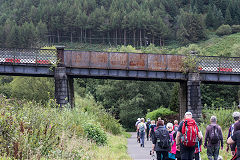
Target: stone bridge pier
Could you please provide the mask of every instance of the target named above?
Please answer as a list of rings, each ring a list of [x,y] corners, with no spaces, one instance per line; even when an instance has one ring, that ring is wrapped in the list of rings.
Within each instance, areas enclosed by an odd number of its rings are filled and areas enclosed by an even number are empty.
[[[61,107],[69,103],[71,107],[74,107],[75,103],[74,102],[74,87],[73,82],[74,84],[74,80],[72,77],[68,76],[66,72],[66,68],[64,65],[64,47],[62,46],[58,46],[57,49],[57,53],[58,61],[59,61],[54,73],[55,85],[55,98],[58,105],[59,103],[60,107]]]
[[[200,82],[201,84],[199,73],[188,73],[188,78],[187,82],[180,82],[179,98],[180,106],[180,116],[181,120],[184,116],[184,114],[187,110],[188,111],[192,112],[193,116],[194,119],[198,122],[199,122],[202,116],[202,106],[201,99]]]

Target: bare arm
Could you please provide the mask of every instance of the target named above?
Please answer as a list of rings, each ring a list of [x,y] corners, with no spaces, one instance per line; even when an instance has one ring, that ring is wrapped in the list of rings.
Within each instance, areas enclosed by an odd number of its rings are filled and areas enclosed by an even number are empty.
[[[230,136],[227,140],[227,143],[231,145],[235,143],[235,141],[233,141],[233,140]]]
[[[150,136],[151,130],[151,129],[150,127],[149,134]]]
[[[198,138],[201,139],[203,138],[202,132],[200,132],[202,131],[198,132]]]
[[[176,143],[177,145],[180,144],[180,138],[181,134],[178,130],[177,132],[176,137]]]
[[[152,152],[154,152],[155,144],[152,144]]]

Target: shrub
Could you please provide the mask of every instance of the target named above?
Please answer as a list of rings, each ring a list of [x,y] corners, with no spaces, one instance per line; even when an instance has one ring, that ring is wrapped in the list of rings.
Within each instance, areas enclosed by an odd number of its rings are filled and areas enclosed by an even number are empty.
[[[1,115],[0,118],[0,123],[1,127],[0,132],[0,138],[1,144],[0,155],[6,154],[17,159],[26,159],[30,154],[34,155],[39,153],[42,155],[48,155],[50,151],[56,148],[59,143],[59,136],[57,132],[57,128],[58,124],[50,121],[51,114],[52,113],[46,110],[44,111],[37,107],[35,108],[31,108],[32,103],[22,104],[22,108],[18,108],[12,104],[8,103],[8,101],[2,97],[1,99],[0,110]]]
[[[240,25],[232,25],[231,27],[232,29],[232,33],[236,33],[240,32]]]
[[[146,119],[149,118],[152,120],[155,120],[159,118],[157,117],[161,117],[163,119],[167,119],[169,122],[169,116],[174,116],[176,113],[175,112],[170,110],[170,109],[162,107],[160,107],[160,108],[151,112],[150,112],[146,115]]]
[[[230,25],[222,25],[216,30],[216,34],[219,36],[228,35],[232,33],[232,29]]]
[[[84,131],[88,139],[89,137],[89,139],[94,141],[97,143],[95,144],[102,145],[103,145],[107,143],[107,136],[106,134],[99,125],[90,123],[85,123],[83,129],[84,127]]]
[[[202,114],[203,114],[202,118],[203,117],[201,121],[205,124],[210,124],[210,119],[212,115],[215,115],[217,118],[218,124],[224,129],[228,128],[233,122],[234,121],[232,115],[232,113],[236,111],[237,110],[236,107],[234,107],[229,109],[221,108],[207,109],[203,109]]]
[[[96,103],[91,97],[81,98],[76,95],[78,97],[76,101],[76,107],[72,109],[66,107],[60,110],[54,100],[51,100],[43,106],[39,103],[22,101],[7,100],[4,96],[0,96],[0,156],[6,155],[11,158],[20,159],[41,159],[39,158],[56,159],[57,156],[62,159],[81,159],[85,156],[89,157],[87,152],[89,149],[85,146],[90,146],[103,145],[107,144],[107,135],[105,131],[106,129],[114,134],[124,133],[122,126],[110,115],[103,110],[101,106]],[[84,141],[85,145],[81,144],[76,147],[71,144],[77,140],[78,142]],[[88,139],[95,143],[92,143],[86,140]],[[80,100],[83,103],[79,103]]]

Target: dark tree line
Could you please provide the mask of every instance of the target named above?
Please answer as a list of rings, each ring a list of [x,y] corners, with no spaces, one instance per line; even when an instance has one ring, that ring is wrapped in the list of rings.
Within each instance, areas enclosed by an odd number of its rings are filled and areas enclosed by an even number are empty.
[[[12,1],[4,0],[0,0],[0,47],[33,47],[49,40],[53,39],[57,42],[67,41],[72,42],[76,40],[83,43],[112,43],[125,45],[130,44],[134,46],[138,46],[147,45],[147,43],[153,43],[157,45],[164,45],[165,41],[178,40],[184,44],[197,41],[206,38],[205,29],[216,29],[222,24],[236,25],[240,24],[240,0],[16,0]]]

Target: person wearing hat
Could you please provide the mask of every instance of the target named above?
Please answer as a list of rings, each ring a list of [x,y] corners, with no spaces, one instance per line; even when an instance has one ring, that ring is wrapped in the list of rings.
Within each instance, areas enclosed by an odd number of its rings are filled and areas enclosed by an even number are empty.
[[[137,117],[137,122],[135,124],[136,129],[137,133],[137,142],[141,143],[140,142],[140,137],[138,128],[138,124],[141,122],[139,117],[138,119]]]
[[[151,122],[150,118],[148,118],[146,124],[147,129],[146,130],[147,141],[149,141],[149,134]]]
[[[235,125],[235,124],[239,122],[240,116],[240,112],[235,112],[232,114],[234,121],[233,125],[232,123],[231,126],[230,125],[228,135],[227,139],[231,136],[233,136]],[[226,150],[228,153],[230,147],[232,155],[232,157],[235,153],[235,151],[236,145],[234,144],[232,145],[227,145],[227,149]]]

